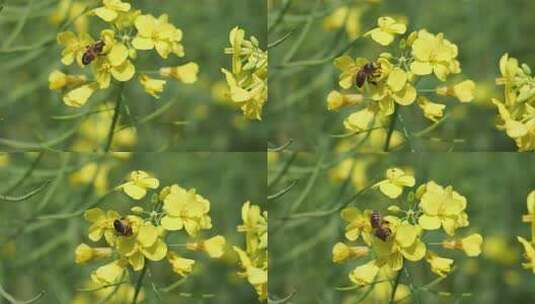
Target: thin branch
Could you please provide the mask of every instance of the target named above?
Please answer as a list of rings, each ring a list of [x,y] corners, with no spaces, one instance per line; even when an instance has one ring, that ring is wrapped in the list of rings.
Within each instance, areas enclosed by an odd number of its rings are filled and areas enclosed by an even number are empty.
[[[47,181],[45,182],[29,192],[21,196],[14,196],[0,195],[0,200],[6,201],[9,202],[19,202],[24,201],[34,196],[43,190],[50,182],[51,181]]]

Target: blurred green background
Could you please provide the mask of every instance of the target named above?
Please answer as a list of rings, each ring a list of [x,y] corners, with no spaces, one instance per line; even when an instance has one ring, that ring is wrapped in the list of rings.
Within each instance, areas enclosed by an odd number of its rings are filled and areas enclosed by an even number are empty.
[[[297,181],[286,195],[270,201],[270,252],[272,260],[270,275],[270,293],[272,298],[279,299],[291,296],[288,303],[388,303],[390,293],[384,289],[375,290],[361,302],[356,301],[368,288],[340,291],[335,288],[352,286],[347,274],[364,261],[354,260],[340,264],[332,263],[331,250],[335,243],[344,240],[344,223],[337,212],[322,216],[287,220],[291,215],[329,210],[341,204],[361,189],[383,179],[386,169],[395,166],[415,174],[417,186],[433,179],[436,183],[446,186],[450,185],[468,200],[467,211],[470,222],[469,227],[459,229],[457,234],[461,237],[480,232],[484,239],[482,254],[476,258],[468,258],[462,252],[446,250],[436,246],[431,248],[440,255],[455,259],[455,268],[447,278],[431,289],[434,293],[419,291],[421,303],[531,303],[535,301],[533,282],[535,278],[532,272],[521,268],[523,249],[516,237],[530,238],[530,225],[521,221],[522,214],[527,214],[526,203],[527,194],[535,188],[533,182],[535,175],[535,157],[527,154],[509,153],[431,153],[357,154],[351,157],[330,153],[296,153],[286,152],[281,154],[271,154],[269,163],[270,183],[269,193],[276,193]],[[362,209],[374,209],[386,213],[386,207],[396,202],[388,199],[378,191],[371,190],[355,200],[355,206]],[[415,286],[421,287],[437,278],[424,260],[417,263],[406,262]],[[355,161],[351,178],[346,182],[353,160]],[[437,292],[450,292],[453,296],[440,296]],[[404,274],[401,278],[401,284],[408,284]],[[460,297],[462,293],[472,294]]]
[[[448,150],[483,151],[517,151],[514,142],[495,128],[496,110],[490,101],[493,96],[503,99],[502,88],[497,89],[494,82],[499,73],[497,60],[506,52],[535,67],[535,49],[531,36],[535,21],[531,13],[535,8],[535,2],[526,0],[461,0],[439,1],[415,0],[321,0],[317,1],[301,0],[271,0],[269,42],[275,42],[289,33],[293,33],[287,39],[270,49],[270,100],[266,113],[271,118],[269,126],[269,138],[273,143],[282,144],[293,138],[297,149],[310,149],[316,147],[321,137],[348,132],[343,130],[342,121],[351,111],[327,112],[326,95],[337,86],[338,73],[331,60],[306,66],[294,67],[281,67],[290,50],[298,45],[297,52],[290,62],[321,59],[334,55],[351,41],[342,28],[328,31],[323,27],[325,18],[342,6],[357,7],[361,15],[357,21],[361,34],[376,26],[377,17],[385,15],[406,18],[409,24],[408,31],[425,28],[434,33],[443,32],[446,38],[458,45],[461,65],[464,77],[474,80],[477,85],[476,100],[470,104],[461,104],[450,99],[446,112],[451,117],[429,135],[442,141],[418,139],[416,145],[420,151],[444,151]],[[414,133],[430,125],[416,105],[402,111],[408,129]],[[348,53],[355,57],[365,55],[377,56],[381,50],[371,39],[365,38],[353,46]],[[453,145],[454,138],[464,141]],[[443,101],[449,98],[434,98],[434,101]],[[301,39],[301,34],[308,29],[308,34]],[[284,18],[278,18],[284,10]]]
[[[29,199],[18,202],[0,201],[0,285],[18,300],[28,300],[42,291],[46,293],[38,303],[70,303],[75,304],[98,303],[104,298],[91,292],[76,292],[90,282],[90,273],[108,261],[94,261],[84,265],[75,265],[74,260],[74,249],[82,242],[94,246],[104,243],[92,243],[87,236],[89,224],[78,211],[82,211],[101,197],[105,191],[123,183],[128,173],[133,170],[145,170],[158,178],[161,187],[176,183],[186,188],[193,188],[211,202],[211,216],[214,228],[201,232],[204,237],[223,235],[227,240],[227,253],[219,260],[208,258],[206,254],[186,251],[182,248],[173,248],[179,255],[198,260],[193,272],[181,285],[166,293],[161,290],[182,278],[174,273],[166,260],[151,263],[149,275],[145,277],[144,286],[145,303],[258,303],[255,289],[244,279],[239,279],[235,273],[242,270],[230,245],[245,247],[245,236],[235,228],[241,223],[241,205],[248,200],[265,208],[266,186],[266,162],[264,153],[144,153],[107,155],[47,152],[42,154],[32,153],[0,154],[0,193],[12,196],[20,196],[46,181],[51,181],[41,192]],[[97,205],[104,210],[113,209],[127,215],[134,202],[121,192],[112,192]],[[77,177],[78,172],[90,162],[100,166],[102,172],[97,184],[90,183],[92,173],[85,180]],[[107,303],[132,303],[131,294],[120,301]],[[154,288],[158,290],[162,299],[158,301]],[[183,243],[182,239],[174,239],[170,243]],[[109,288],[102,291],[105,296],[113,290]],[[1,295],[0,303],[8,303]],[[174,235],[185,235],[180,231]],[[131,278],[137,279],[138,273]]]
[[[265,149],[265,132],[258,122],[245,121],[240,110],[232,107],[222,96],[224,89],[224,76],[219,69],[231,67],[231,58],[224,54],[224,48],[229,45],[228,34],[233,27],[238,26],[246,30],[247,35],[255,35],[264,48],[266,43],[266,3],[262,0],[190,0],[183,1],[141,0],[131,3],[144,13],[153,15],[168,14],[170,22],[182,30],[186,55],[183,59],[172,55],[165,61],[153,52],[138,52],[137,70],[155,70],[162,66],[174,66],[192,61],[200,65],[199,81],[192,85],[186,85],[170,79],[159,101],[143,91],[137,79],[127,83],[125,107],[121,109],[121,126],[135,125],[137,131],[136,142],[114,147],[114,151],[236,151],[261,151]],[[61,94],[48,90],[48,75],[52,70],[60,68],[65,72],[79,73],[80,69],[76,66],[65,67],[60,64],[61,47],[54,41],[59,27],[48,20],[52,14],[56,13],[61,1],[57,0],[9,0],[4,2],[0,15],[0,83],[0,150],[33,150],[41,148],[40,143],[54,141],[47,146],[55,149],[72,151],[74,142],[88,135],[91,131],[76,132],[67,137],[87,115],[66,119],[59,119],[54,117],[85,113],[92,107],[107,101],[113,101],[116,95],[114,85],[104,92],[93,95],[85,107],[73,110],[63,104]],[[89,32],[95,38],[105,24],[97,17],[89,17]],[[106,122],[88,122],[92,129],[109,127],[111,116]],[[90,148],[81,151],[101,150],[105,139],[101,139]],[[77,3],[95,3],[99,1],[82,1]]]

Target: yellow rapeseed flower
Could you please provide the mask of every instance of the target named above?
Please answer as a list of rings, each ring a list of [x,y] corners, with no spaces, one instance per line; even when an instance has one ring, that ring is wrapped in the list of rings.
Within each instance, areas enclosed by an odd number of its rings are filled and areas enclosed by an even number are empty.
[[[101,195],[105,194],[108,190],[108,174],[111,168],[109,164],[103,164],[99,165],[94,162],[92,162],[85,165],[78,170],[72,173],[69,177],[69,183],[74,186],[83,185],[94,183],[95,193]]]
[[[364,99],[363,95],[359,94],[344,94],[334,90],[328,94],[327,101],[329,111],[335,111],[341,109],[341,108],[360,104]]]
[[[231,47],[225,49],[225,53],[232,55],[232,70],[220,69],[224,75],[230,90],[230,98],[242,111],[245,118],[252,119],[261,120],[262,110],[267,100],[267,77],[268,57],[267,52],[261,49],[258,40],[252,35],[249,40],[245,38],[245,31],[235,26],[230,32],[229,39]]]
[[[432,252],[428,252],[427,256],[426,257],[426,261],[430,264],[431,268],[431,271],[442,277],[445,277],[452,269],[452,265],[455,261],[453,259],[445,258],[441,257],[436,254]]]
[[[84,106],[95,91],[98,90],[99,86],[97,83],[89,83],[76,88],[66,93],[63,97],[63,101],[67,106],[77,108]]]
[[[242,205],[241,214],[243,224],[239,225],[236,229],[240,232],[246,232],[246,244],[249,252],[253,252],[258,250],[267,248],[268,237],[267,226],[268,225],[267,212],[262,212],[259,206],[252,204],[249,200]]]
[[[422,231],[422,229],[417,225],[413,225],[405,221],[402,221],[396,217],[392,216],[388,216],[384,218],[390,223],[389,226],[392,232],[392,236],[385,241],[378,238],[374,238],[373,247],[377,255],[376,263],[380,266],[386,266],[395,271],[400,270],[403,266],[403,259],[415,262],[424,258],[427,250],[425,243],[419,239]]]
[[[165,195],[163,209],[165,213],[161,220],[161,226],[167,230],[172,231],[185,229],[190,236],[196,236],[200,230],[212,228],[211,219],[209,215],[210,207],[210,202],[199,194],[197,194],[195,189],[187,190],[177,185],[173,185],[166,191],[169,192]]]
[[[150,176],[147,172],[139,170],[130,172],[127,182],[119,186],[118,188],[123,190],[128,196],[136,200],[139,200],[145,197],[148,189],[155,189],[159,187],[159,181],[157,178]]]
[[[150,78],[146,75],[142,74],[139,79],[140,83],[143,87],[146,93],[158,99],[160,98],[158,94],[162,92],[163,92],[166,81],[164,80],[154,79]]]
[[[366,210],[363,212],[357,208],[353,207],[349,207],[342,210],[340,214],[342,218],[347,224],[345,228],[345,237],[351,241],[356,241],[361,235],[363,239],[368,245],[370,242],[372,229],[370,221],[371,210]]]
[[[367,107],[349,115],[344,121],[344,128],[352,132],[362,132],[370,129],[376,117],[377,111],[372,107]]]
[[[443,242],[443,247],[449,249],[456,249],[463,250],[467,256],[473,257],[481,255],[481,250],[483,239],[480,234],[475,233],[461,239],[446,241]]]
[[[362,286],[369,285],[373,283],[378,273],[380,268],[376,265],[376,261],[372,260],[366,264],[356,267],[349,275],[350,280],[357,285]]]
[[[353,258],[357,258],[367,256],[369,253],[369,247],[363,246],[348,246],[347,244],[340,242],[335,244],[332,250],[332,261],[335,263],[341,263],[349,259]]]
[[[339,57],[334,60],[334,65],[341,73],[339,77],[339,83],[340,87],[344,89],[348,89],[354,86],[355,77],[358,72],[363,66],[369,62],[366,58],[358,57],[354,59],[348,55],[344,55]]]
[[[90,240],[96,242],[100,240],[104,236],[106,240],[109,245],[114,245],[116,236],[113,229],[113,222],[121,217],[116,211],[110,210],[105,213],[102,209],[98,208],[93,208],[85,211],[84,215],[85,219],[91,223],[88,236]]]
[[[80,33],[77,35],[69,31],[65,31],[67,32],[62,32],[57,35],[57,42],[65,47],[61,54],[61,62],[66,65],[69,65],[76,61],[80,67],[83,67],[82,58],[83,55],[86,51],[86,46],[92,44],[93,40],[90,35],[84,32]]]
[[[421,196],[420,206],[424,212],[419,218],[419,223],[421,227],[427,230],[434,230],[443,227],[444,231],[450,236],[454,235],[456,228],[468,226],[468,218],[465,212],[467,203],[466,198],[457,192],[450,186],[445,188],[432,181],[426,184],[425,193]]]
[[[118,17],[119,13],[129,12],[131,6],[129,3],[123,2],[120,0],[102,0],[103,6],[97,8],[93,10],[94,14],[102,19],[107,22],[112,22]]]
[[[523,246],[524,248],[524,253],[525,259],[528,261],[525,263],[521,263],[525,270],[526,269],[531,269],[531,270],[535,275],[535,250],[532,243],[523,238],[518,236],[517,239]]]
[[[325,30],[330,31],[340,28],[344,27],[346,32],[350,40],[356,39],[360,34],[360,18],[364,11],[361,7],[353,6],[340,6],[329,15],[324,18],[322,25]]]
[[[124,261],[120,260],[117,260],[110,263],[100,267],[94,271],[91,275],[91,279],[96,283],[103,285],[107,285],[117,283],[121,279],[124,274],[126,269],[126,265]]]
[[[146,258],[152,261],[160,261],[166,257],[168,249],[166,244],[160,237],[160,233],[156,227],[150,222],[145,222],[139,217],[131,215],[126,218],[132,226],[132,235],[128,236],[118,236],[116,241],[117,247],[117,251],[128,260],[128,262],[136,272],[137,271],[141,270],[145,264],[145,258]]]
[[[101,34],[102,39],[105,43],[103,52],[107,55],[97,57],[92,65],[96,81],[99,83],[101,89],[108,88],[112,77],[118,81],[124,82],[132,79],[135,73],[135,67],[129,58],[129,51],[126,45],[122,42],[118,42],[115,38],[115,32],[112,30],[103,30]]]
[[[49,82],[49,90],[58,90],[67,87],[74,86],[74,87],[82,85],[88,80],[84,75],[68,75],[58,70],[54,70],[49,76],[48,80]]]
[[[191,242],[187,243],[187,249],[195,251],[204,251],[212,258],[219,258],[223,256],[226,243],[225,237],[218,235],[211,238],[204,240],[195,242]]]
[[[470,102],[474,100],[474,94],[476,87],[475,82],[471,80],[466,80],[453,86],[443,86],[436,88],[436,94],[444,96],[451,96],[456,97],[460,101],[465,103]]]
[[[199,69],[199,65],[194,62],[190,62],[185,64],[174,67],[164,67],[159,69],[160,76],[165,77],[170,77],[180,81],[186,84],[192,84],[196,82],[198,78]]]
[[[233,245],[233,250],[237,253],[241,264],[242,272],[238,272],[238,276],[247,279],[250,284],[254,287],[260,300],[264,301],[267,297],[268,258],[268,254],[267,250],[268,246],[267,221],[267,212],[262,212],[259,206],[252,204],[248,201],[243,204],[241,212],[243,224],[238,226],[238,231],[246,233],[246,246],[245,250]]]
[[[406,25],[397,21],[390,17],[379,17],[377,21],[378,27],[373,29],[364,35],[366,36],[370,35],[373,40],[380,44],[384,46],[388,46],[393,42],[396,35],[404,34],[406,31]]]
[[[77,33],[78,32],[87,32],[88,28],[88,18],[82,13],[87,9],[87,5],[84,1],[68,0],[61,0],[58,5],[56,9],[49,15],[48,20],[53,24],[58,26],[67,19],[72,20]]]
[[[260,268],[255,266],[253,262],[247,253],[238,247],[234,246],[233,249],[238,254],[240,261],[241,265],[245,271],[239,275],[246,277],[249,283],[254,286],[260,300],[265,300],[267,297],[267,293],[268,273],[267,269]]]
[[[449,74],[456,74],[460,73],[460,65],[456,58],[458,54],[458,49],[456,45],[444,38],[442,33],[435,35],[430,33],[425,30],[420,30],[417,35],[417,37],[412,44],[412,54],[416,60],[410,64],[410,67],[412,72],[417,75],[427,75],[434,73],[437,78],[442,81],[446,81]]]
[[[195,264],[195,260],[190,259],[182,257],[172,252],[168,252],[167,257],[168,260],[171,265],[174,272],[184,277],[191,273],[193,271],[193,267]]]
[[[398,168],[391,168],[386,171],[386,179],[378,184],[381,192],[390,198],[394,199],[400,196],[403,191],[403,187],[413,187],[415,184],[415,179],[412,175],[405,173],[402,169]]]
[[[172,53],[179,57],[183,57],[185,55],[183,47],[181,43],[182,37],[182,31],[174,26],[174,25],[168,22],[168,14],[164,14],[157,18],[151,15],[142,15],[137,17],[135,21],[135,26],[138,31],[136,36],[132,41],[132,45],[139,50],[149,50],[156,49],[157,53],[163,58],[167,58]]]
[[[445,112],[443,112],[447,105],[432,102],[428,98],[423,96],[419,96],[417,100],[418,100],[417,103],[423,112],[425,117],[430,120],[436,123],[439,119],[443,117],[444,113]]]
[[[384,115],[391,115],[394,111],[396,103],[403,106],[409,106],[416,100],[417,94],[416,88],[410,83],[410,75],[405,70],[396,67],[387,73],[383,72],[386,77],[386,82],[379,82],[377,86],[371,86],[371,98],[379,103],[379,107]]]
[[[100,248],[93,248],[82,242],[75,250],[75,264],[81,264],[86,263],[95,259],[100,258],[110,257],[112,254],[112,248],[108,247]]]

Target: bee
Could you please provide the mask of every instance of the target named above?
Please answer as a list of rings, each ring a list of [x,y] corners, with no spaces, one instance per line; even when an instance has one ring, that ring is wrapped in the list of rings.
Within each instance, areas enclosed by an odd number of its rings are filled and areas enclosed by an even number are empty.
[[[88,45],[86,46],[86,50],[82,57],[82,63],[85,65],[89,65],[97,56],[101,55],[102,52],[105,45],[105,44],[101,39],[93,44]]]
[[[377,211],[373,210],[370,216],[370,221],[371,225],[374,230],[374,234],[375,236],[383,241],[385,241],[391,236],[392,232],[390,228],[388,226],[389,222],[384,220],[380,214]]]
[[[124,218],[120,218],[122,219],[117,219],[113,222],[113,226],[115,230],[119,235],[127,237],[132,235],[133,231],[132,232],[132,228],[128,220]]]
[[[380,64],[375,62],[369,62],[364,65],[357,73],[355,79],[355,83],[357,87],[361,88],[364,84],[367,81],[372,84],[376,85],[375,78],[379,77],[379,74],[381,70]]]

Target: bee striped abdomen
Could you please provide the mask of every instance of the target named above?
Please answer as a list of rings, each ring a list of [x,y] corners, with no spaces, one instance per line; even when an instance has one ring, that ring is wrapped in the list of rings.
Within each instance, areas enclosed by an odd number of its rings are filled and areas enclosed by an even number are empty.
[[[93,44],[86,47],[86,51],[83,55],[82,58],[82,62],[84,65],[88,65],[93,61],[94,61],[97,56],[101,54],[104,48],[105,44],[103,41],[97,41],[97,42]]]
[[[117,233],[123,236],[131,236],[133,232],[132,233],[132,228],[129,223],[126,219],[116,219],[113,223],[114,228]]]

